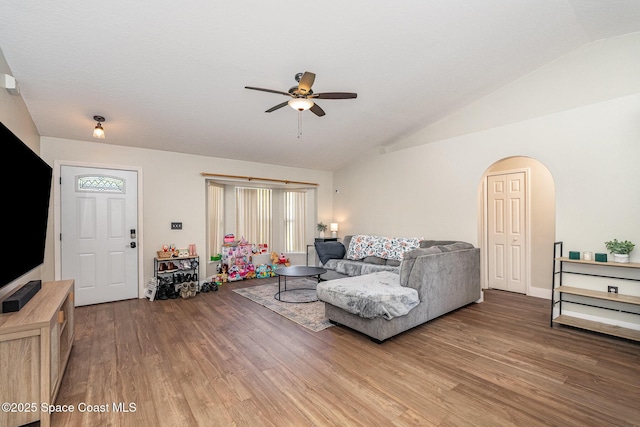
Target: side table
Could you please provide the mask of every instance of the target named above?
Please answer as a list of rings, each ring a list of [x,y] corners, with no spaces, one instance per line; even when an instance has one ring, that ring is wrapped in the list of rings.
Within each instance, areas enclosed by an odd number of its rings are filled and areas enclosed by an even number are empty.
[[[287,277],[312,277],[317,276],[317,281],[320,282],[320,275],[326,273],[328,270],[318,267],[290,266],[292,267],[281,267],[276,269],[275,273],[278,277],[278,291],[274,296],[275,299],[282,302],[297,303],[304,303],[317,301],[317,298],[306,301],[287,301],[282,299],[282,294],[294,289],[287,289]],[[315,288],[298,288],[294,290],[315,290]],[[284,277],[284,289],[281,288],[281,278]]]

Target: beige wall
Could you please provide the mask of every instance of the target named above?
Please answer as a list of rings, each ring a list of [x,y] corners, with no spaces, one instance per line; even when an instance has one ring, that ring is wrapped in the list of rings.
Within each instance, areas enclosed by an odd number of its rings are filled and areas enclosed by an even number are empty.
[[[317,220],[327,222],[331,219],[332,205],[332,177],[330,172],[278,166],[138,148],[108,145],[108,140],[104,143],[89,142],[43,137],[41,143],[42,157],[51,164],[55,162],[80,164],[92,166],[108,167],[112,166],[141,168],[142,172],[143,221],[139,240],[143,250],[143,267],[144,283],[140,284],[142,288],[148,279],[153,276],[153,258],[162,245],[173,243],[180,247],[195,243],[202,261],[206,252],[206,233],[205,178],[201,176],[202,172],[260,177],[319,183]],[[183,223],[183,229],[179,231],[170,231],[170,222],[179,221]],[[200,276],[203,280],[207,274],[204,261],[200,270]],[[47,251],[53,251],[52,239],[48,239]],[[299,263],[304,263],[304,256],[300,256]],[[313,242],[313,234],[308,241]]]
[[[605,252],[604,241],[614,238],[631,240],[640,244],[640,199],[637,188],[640,177],[640,88],[637,77],[640,73],[640,34],[602,41],[579,50],[526,77],[460,112],[399,142],[388,150],[373,153],[334,173],[334,185],[340,192],[334,195],[334,217],[345,224],[341,232],[420,236],[439,239],[459,239],[479,244],[478,191],[483,175],[491,165],[504,158],[523,156],[537,160],[549,170],[556,188],[556,225],[554,239],[563,240],[567,249]],[[534,286],[550,290],[551,274],[546,280],[542,274]],[[632,261],[640,262],[640,250],[631,253]],[[535,258],[532,262],[537,265],[552,260]]]
[[[8,128],[36,153],[40,154],[40,137],[22,97],[9,94],[7,90],[0,88],[0,121]],[[46,280],[52,277],[42,272],[46,269],[46,263],[52,261],[48,253],[45,260],[45,267],[38,267],[29,272],[11,283],[0,290],[0,301],[10,294],[20,286],[31,280],[44,279]],[[0,74],[6,74],[13,75],[1,51],[0,52]],[[4,267],[10,269],[10,264]]]

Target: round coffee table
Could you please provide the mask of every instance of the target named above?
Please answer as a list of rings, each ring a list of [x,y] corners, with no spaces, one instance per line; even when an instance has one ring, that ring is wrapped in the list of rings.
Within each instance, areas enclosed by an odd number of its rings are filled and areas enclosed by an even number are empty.
[[[274,296],[275,299],[282,302],[293,303],[305,303],[317,301],[317,295],[315,299],[303,301],[286,301],[281,298],[281,294],[291,291],[304,290],[316,290],[313,288],[303,288],[287,289],[287,277],[312,277],[317,276],[318,283],[320,280],[320,275],[326,273],[326,269],[318,267],[300,266],[293,266],[289,267],[280,267],[275,270],[275,273],[278,277],[278,291]],[[281,278],[284,277],[284,290],[281,289]]]

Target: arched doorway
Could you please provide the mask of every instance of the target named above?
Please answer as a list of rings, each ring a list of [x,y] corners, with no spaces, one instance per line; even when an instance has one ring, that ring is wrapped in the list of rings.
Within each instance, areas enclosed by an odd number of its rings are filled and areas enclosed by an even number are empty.
[[[481,244],[482,276],[482,288],[491,288],[489,277],[491,262],[495,261],[496,254],[489,249],[491,223],[496,219],[491,217],[489,182],[500,181],[500,177],[511,177],[522,176],[524,185],[523,214],[522,232],[527,234],[522,237],[527,240],[522,247],[523,255],[519,277],[523,282],[522,291],[516,290],[527,295],[551,299],[551,292],[553,245],[555,238],[555,185],[550,171],[540,162],[529,157],[515,156],[502,159],[489,166],[482,177],[479,190],[479,213],[480,235],[478,240]]]

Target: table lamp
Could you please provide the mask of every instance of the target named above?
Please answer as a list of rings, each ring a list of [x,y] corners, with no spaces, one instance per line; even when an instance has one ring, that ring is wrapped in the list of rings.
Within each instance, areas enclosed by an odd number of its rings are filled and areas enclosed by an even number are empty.
[[[338,227],[338,223],[330,223],[330,228],[331,234],[333,238],[337,238]]]

